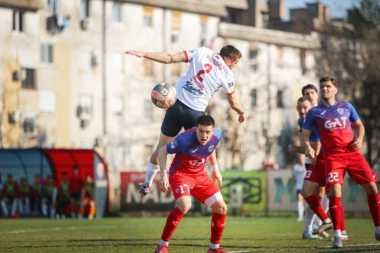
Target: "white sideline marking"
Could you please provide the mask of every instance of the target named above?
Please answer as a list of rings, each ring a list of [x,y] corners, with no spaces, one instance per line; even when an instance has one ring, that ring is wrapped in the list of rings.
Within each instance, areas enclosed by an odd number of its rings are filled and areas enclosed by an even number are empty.
[[[333,249],[332,248],[331,246],[322,246],[318,247],[312,247],[305,249],[307,248],[268,248],[270,249],[266,248],[252,250],[236,251],[227,251],[230,253],[241,253],[260,252],[279,252],[298,251],[304,251],[306,250],[311,251],[329,248]],[[366,244],[357,244],[349,245],[345,244],[342,249],[346,248],[347,247],[356,248],[356,247],[375,246],[380,246],[380,243],[370,243]]]
[[[58,227],[48,228],[32,229],[28,229],[14,230],[3,232],[6,233],[11,234],[30,233],[48,231],[56,231],[69,230],[88,229],[102,229],[113,228],[117,228],[117,226],[96,226],[82,227],[78,227],[72,226],[70,227]]]

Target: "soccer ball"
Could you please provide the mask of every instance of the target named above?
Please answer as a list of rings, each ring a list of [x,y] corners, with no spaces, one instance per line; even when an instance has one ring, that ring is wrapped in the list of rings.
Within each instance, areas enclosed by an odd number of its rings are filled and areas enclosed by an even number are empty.
[[[151,95],[151,97],[153,104],[159,108],[163,109],[167,109],[172,106],[176,102],[177,98],[176,90],[175,87],[169,84],[165,83],[158,83],[153,89]]]

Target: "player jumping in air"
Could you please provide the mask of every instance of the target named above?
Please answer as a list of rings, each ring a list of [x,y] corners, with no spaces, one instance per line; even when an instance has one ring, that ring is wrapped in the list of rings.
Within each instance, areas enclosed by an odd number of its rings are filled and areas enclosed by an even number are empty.
[[[161,132],[158,144],[155,150],[151,156],[148,164],[144,183],[138,185],[140,193],[146,195],[149,191],[152,184],[153,180],[159,169],[157,155],[160,148],[170,142],[180,132],[182,127],[186,130],[195,126],[197,118],[204,114],[209,102],[216,91],[222,88],[226,94],[229,103],[232,109],[239,114],[238,120],[241,124],[244,120],[244,110],[237,98],[235,91],[235,84],[232,70],[242,57],[241,52],[230,44],[222,48],[219,54],[205,47],[197,48],[193,50],[187,50],[175,54],[171,54],[164,52],[147,52],[131,50],[126,51],[125,53],[141,58],[146,58],[158,62],[166,64],[185,62],[189,62],[190,64],[188,71],[176,84],[177,100],[175,104],[167,110],[161,128]],[[216,163],[214,170],[218,170]]]

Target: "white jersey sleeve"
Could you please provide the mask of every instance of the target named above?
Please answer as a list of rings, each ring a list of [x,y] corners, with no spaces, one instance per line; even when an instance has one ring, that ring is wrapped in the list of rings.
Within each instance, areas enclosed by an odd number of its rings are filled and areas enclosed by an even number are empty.
[[[208,104],[215,92],[222,88],[226,94],[232,94],[235,90],[234,78],[233,74],[220,55],[205,47],[196,48],[196,49],[184,52],[190,65],[188,71],[185,76],[180,79],[176,85],[177,97],[182,103],[195,110],[200,111],[205,111]]]

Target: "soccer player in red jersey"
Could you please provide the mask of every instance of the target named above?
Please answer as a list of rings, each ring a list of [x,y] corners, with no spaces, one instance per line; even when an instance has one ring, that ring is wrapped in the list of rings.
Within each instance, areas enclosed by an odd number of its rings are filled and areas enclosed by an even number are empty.
[[[167,253],[170,239],[182,219],[191,207],[191,195],[210,207],[213,211],[211,222],[211,238],[208,253],[227,253],[224,249],[219,246],[224,231],[227,209],[227,207],[224,201],[219,188],[215,183],[208,175],[205,170],[205,166],[209,157],[213,168],[213,178],[219,181],[219,185],[222,186],[222,178],[213,156],[215,149],[221,138],[221,131],[218,129],[214,129],[214,120],[211,116],[203,115],[198,118],[196,127],[180,134],[171,142],[159,149],[158,155],[161,175],[161,191],[166,193],[169,189],[169,183],[175,199],[175,208],[168,216],[160,241],[155,250],[156,253]],[[167,154],[176,154],[170,167],[169,172],[169,178],[166,170]]]
[[[3,216],[6,217],[9,215],[7,204],[11,204],[11,213],[12,217],[17,217],[17,208],[19,192],[19,187],[17,183],[13,178],[13,174],[9,174],[3,186],[1,193],[1,205],[3,212]]]
[[[365,158],[360,152],[365,132],[365,129],[354,107],[349,102],[336,101],[335,97],[338,91],[338,84],[334,78],[330,77],[324,77],[320,79],[320,94],[322,103],[308,111],[303,127],[303,145],[305,148],[305,155],[315,158],[315,150],[310,146],[309,137],[314,126],[317,127],[321,140],[324,151],[324,157],[325,167],[327,171],[327,184],[329,187],[330,213],[334,228],[334,234],[333,247],[338,248],[343,247],[342,240],[342,230],[343,208],[341,201],[341,186],[343,183],[345,173],[348,172],[350,176],[357,184],[361,185],[367,194],[368,203],[375,228],[375,236],[376,240],[380,240],[380,198],[376,183],[378,180]],[[351,125],[356,129],[356,136],[352,130]]]
[[[34,190],[32,186],[30,186],[25,178],[21,178],[20,182],[19,193],[19,207],[20,215],[25,216],[30,216],[30,210],[31,205],[30,200],[33,198]]]
[[[80,212],[80,208],[82,197],[82,191],[84,184],[84,182],[79,172],[79,168],[75,166],[74,166],[73,170],[73,174],[71,178],[70,177],[69,189],[71,205],[71,217],[74,218],[77,216],[77,218],[82,218],[82,216]]]

